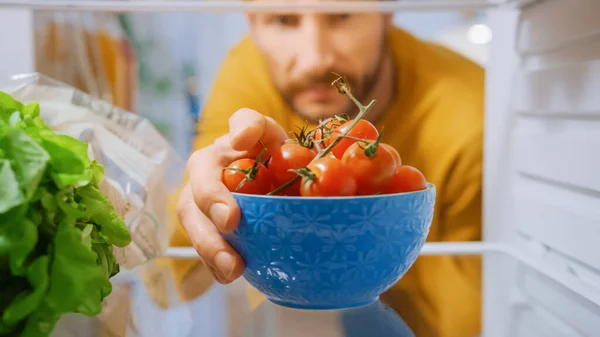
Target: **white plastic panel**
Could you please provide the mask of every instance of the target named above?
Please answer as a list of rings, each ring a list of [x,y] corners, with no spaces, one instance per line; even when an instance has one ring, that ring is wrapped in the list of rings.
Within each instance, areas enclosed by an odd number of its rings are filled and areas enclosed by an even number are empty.
[[[511,128],[512,166],[516,176],[513,181],[515,221],[519,231],[534,241],[539,241],[549,248],[600,271],[600,246],[595,238],[600,238],[600,138],[600,48],[596,52],[588,47],[600,43],[600,22],[593,13],[600,13],[600,1],[578,0],[568,1],[550,0],[526,10],[521,14],[516,46],[521,56],[521,67],[516,75],[511,107],[516,119]]]
[[[520,23],[520,31],[517,42],[517,48],[522,55],[546,53],[566,48],[570,46],[596,39],[600,37],[600,22],[597,17],[600,12],[600,2],[593,0],[549,0],[525,10]]]
[[[519,230],[528,236],[533,237],[557,251],[600,271],[600,245],[597,241],[600,237],[600,209],[597,198],[591,195],[580,193],[568,188],[557,186],[533,179],[523,177],[516,182],[515,214]]]
[[[518,56],[518,67],[501,86],[511,85],[509,103],[500,102],[505,93],[497,92],[497,88],[488,88],[486,99],[506,107],[505,110],[489,105],[486,106],[486,134],[505,135],[504,146],[486,145],[487,162],[495,165],[486,168],[486,233],[504,233],[499,237],[505,240],[508,230],[512,239],[525,244],[518,246],[524,256],[531,257],[555,271],[552,280],[524,270],[503,275],[488,268],[484,276],[488,279],[484,298],[486,303],[484,336],[502,336],[494,331],[505,325],[504,336],[595,336],[599,334],[600,309],[596,300],[600,294],[600,0],[548,0],[523,9],[512,46],[502,45],[492,53],[491,72],[497,79],[503,76],[496,74],[503,69],[510,69],[515,51]],[[585,286],[590,301],[553,281],[564,278],[578,281]],[[485,296],[494,296],[494,287],[507,287],[511,289],[501,294],[508,299],[486,299]],[[493,218],[500,216],[513,222],[503,224]],[[492,125],[491,121],[503,121]],[[501,231],[497,226],[509,229]],[[500,313],[500,321],[494,322]]]
[[[558,317],[568,326],[579,334],[586,336],[595,336],[600,330],[600,307],[590,303],[585,299],[579,297],[561,287],[555,283],[531,271],[525,271],[522,275],[522,288],[527,297],[534,306],[542,307],[550,313]]]
[[[577,117],[600,118],[600,64],[599,60],[568,64],[560,66],[527,72],[520,74],[514,98],[514,110],[522,114],[544,117]]]
[[[493,11],[488,14],[489,24],[494,36],[489,48],[489,65],[486,70],[486,83],[484,159],[483,194],[484,209],[483,218],[484,223],[483,237],[486,242],[505,242],[511,240],[516,233],[510,180],[511,172],[510,131],[512,118],[510,108],[514,74],[519,63],[519,59],[514,49],[515,30],[518,17],[518,11]],[[511,283],[516,273],[516,263],[506,256],[486,255],[483,261],[483,327],[482,336],[487,337],[495,337],[516,336],[511,329],[511,296],[507,296],[510,292]]]
[[[515,139],[514,147],[515,167],[518,172],[563,185],[568,185],[580,190],[600,191],[600,150],[600,120],[584,120],[544,119],[523,117],[519,119],[514,135]],[[568,199],[562,202],[572,203]]]
[[[540,307],[534,306],[529,306],[520,309],[517,313],[514,328],[514,333],[510,336],[523,337],[585,337],[571,327],[567,325],[558,318]]]

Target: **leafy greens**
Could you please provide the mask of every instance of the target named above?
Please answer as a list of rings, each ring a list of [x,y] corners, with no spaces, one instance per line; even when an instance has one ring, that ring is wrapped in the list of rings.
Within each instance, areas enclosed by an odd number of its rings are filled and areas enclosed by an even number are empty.
[[[120,271],[113,252],[113,246],[123,247],[131,243],[131,236],[125,224],[98,186],[104,175],[103,166],[89,160],[87,144],[69,136],[57,134],[44,123],[37,103],[24,105],[5,93],[0,92],[0,336],[40,337],[49,336],[60,317],[66,313],[79,313],[92,316],[100,313],[103,299],[112,292],[110,278]]]

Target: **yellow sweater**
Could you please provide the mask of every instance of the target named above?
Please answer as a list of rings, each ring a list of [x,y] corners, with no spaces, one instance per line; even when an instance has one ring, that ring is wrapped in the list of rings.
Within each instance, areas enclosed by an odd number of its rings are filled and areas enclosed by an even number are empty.
[[[404,164],[418,167],[429,181],[437,185],[438,193],[434,218],[428,241],[468,241],[481,239],[481,198],[484,91],[484,72],[481,67],[448,49],[419,40],[403,30],[396,28],[390,32],[388,41],[395,58],[398,71],[398,93],[392,106],[376,124],[379,130],[385,125],[383,141],[394,146],[400,153]],[[383,301],[398,311],[418,337],[436,336],[453,337],[474,336],[480,329],[480,271],[480,259],[474,258],[437,257],[420,257],[412,268],[392,289],[382,296]],[[230,52],[218,74],[198,126],[199,136],[195,142],[195,149],[210,145],[215,139],[228,131],[228,118],[238,109],[248,107],[272,117],[287,130],[304,123],[286,104],[270,81],[264,60],[248,36]],[[175,281],[179,284],[197,261],[171,261]],[[189,240],[180,226],[175,228],[171,241],[171,246],[190,246]]]

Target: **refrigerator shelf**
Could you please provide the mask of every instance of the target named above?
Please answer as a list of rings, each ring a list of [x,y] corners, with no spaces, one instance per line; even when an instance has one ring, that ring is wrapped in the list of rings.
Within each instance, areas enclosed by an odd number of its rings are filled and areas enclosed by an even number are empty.
[[[413,12],[426,11],[447,11],[480,10],[504,6],[511,7],[524,7],[544,0],[407,0],[391,1],[387,2],[357,1],[292,2],[259,2],[206,0],[208,1],[178,0],[171,1],[163,0],[134,0],[130,1],[118,0],[89,0],[85,1],[77,0],[0,0],[0,8],[12,8],[54,11],[94,11],[117,12],[188,12],[192,11],[203,12],[255,12],[259,11],[282,12],[338,12],[342,11],[346,13],[371,11],[382,12],[394,12],[409,11]]]
[[[547,249],[543,245],[537,244],[530,245],[529,249],[518,248],[511,244],[492,243],[480,242],[435,242],[425,244],[420,254],[423,256],[459,256],[496,254],[503,255],[510,258],[534,271],[547,277],[553,280],[572,292],[586,299],[600,307],[600,292],[597,286],[594,285],[571,271],[575,268],[568,266],[564,268],[559,268],[545,258],[548,253]],[[168,249],[164,257],[179,259],[197,259],[198,255],[193,248],[184,248],[178,247]]]
[[[504,253],[504,246],[499,244],[482,242],[436,242],[434,243],[425,243],[420,255],[424,256],[433,255],[481,255],[487,253]],[[194,259],[198,258],[198,255],[194,249],[190,247],[170,247],[164,257],[179,259]]]

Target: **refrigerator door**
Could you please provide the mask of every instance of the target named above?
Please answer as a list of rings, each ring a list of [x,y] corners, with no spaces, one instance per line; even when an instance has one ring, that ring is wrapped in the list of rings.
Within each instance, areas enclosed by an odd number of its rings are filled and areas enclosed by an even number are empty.
[[[485,240],[491,242],[508,242],[525,259],[529,260],[530,266],[492,263],[494,256],[487,257],[484,273],[484,336],[531,335],[552,336],[558,331],[560,336],[593,336],[600,330],[600,175],[600,40],[599,1],[583,0],[569,1],[549,0],[534,3],[518,12],[494,11],[490,13],[494,35],[487,81],[485,170]],[[535,319],[549,323],[555,333],[531,332],[525,323]],[[535,269],[552,270],[554,277],[543,279]]]

